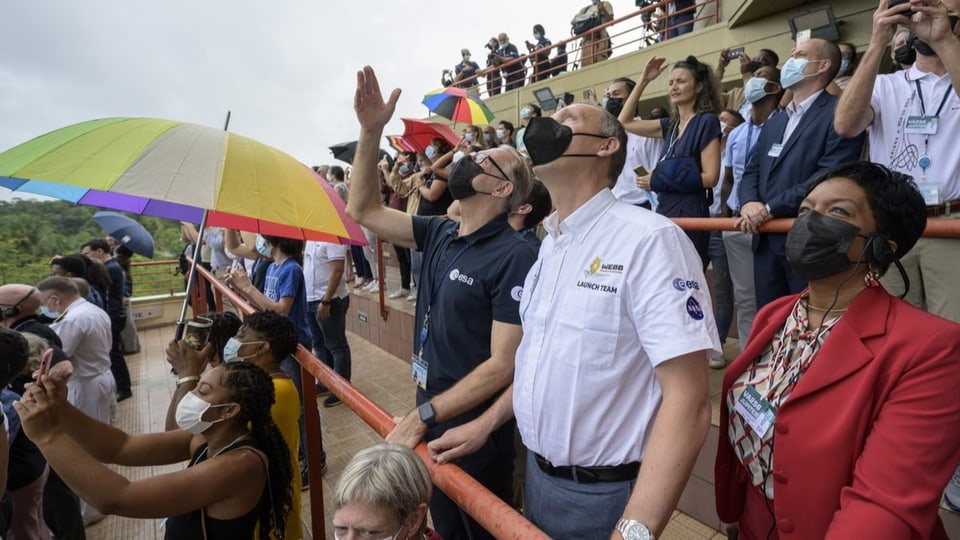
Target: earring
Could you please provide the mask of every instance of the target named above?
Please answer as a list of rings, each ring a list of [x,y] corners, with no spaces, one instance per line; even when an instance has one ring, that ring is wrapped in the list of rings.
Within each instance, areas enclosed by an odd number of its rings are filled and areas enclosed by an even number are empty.
[[[873,264],[869,264],[867,271],[864,275],[863,279],[866,287],[874,287],[879,285],[878,281],[880,276],[880,272]]]

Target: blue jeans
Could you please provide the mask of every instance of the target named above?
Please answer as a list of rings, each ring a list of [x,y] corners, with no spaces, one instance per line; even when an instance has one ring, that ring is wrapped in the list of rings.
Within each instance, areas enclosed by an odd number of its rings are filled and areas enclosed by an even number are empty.
[[[695,17],[695,10],[688,8],[693,8],[696,4],[694,0],[675,0],[674,4],[677,11],[686,10],[681,13],[677,13],[668,17],[667,22],[668,27],[675,27],[668,30],[667,35],[668,38],[678,37],[687,33],[692,32],[694,26],[693,21]]]
[[[352,363],[350,350],[346,335],[345,322],[350,303],[349,295],[343,298],[332,298],[330,306],[330,318],[326,320],[320,319],[318,312],[320,301],[309,302],[307,318],[313,332],[313,351],[315,355],[344,379],[350,380]]]
[[[636,480],[606,483],[582,484],[568,480],[552,477],[543,472],[536,463],[533,452],[527,453],[524,515],[551,538],[564,539],[607,540],[622,514],[636,484]]]
[[[715,319],[719,335],[721,347],[729,332],[733,315],[733,287],[722,235],[720,231],[711,231],[709,240],[708,255],[713,267],[713,276],[714,292],[713,303]]]

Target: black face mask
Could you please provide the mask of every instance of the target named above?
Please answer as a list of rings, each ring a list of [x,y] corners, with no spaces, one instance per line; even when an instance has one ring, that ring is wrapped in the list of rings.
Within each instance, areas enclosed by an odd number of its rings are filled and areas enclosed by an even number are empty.
[[[473,179],[482,174],[489,174],[478,164],[468,157],[464,157],[457,162],[450,171],[448,178],[448,188],[453,198],[458,200],[463,199],[479,194],[484,194],[491,195],[491,192],[482,192],[475,189],[472,184]],[[499,177],[495,175],[490,175],[509,182],[499,165],[488,155],[486,159],[491,161],[497,169],[503,176]]]
[[[786,256],[789,263],[798,276],[805,281],[814,281],[850,270],[852,263],[846,254],[853,240],[859,235],[860,229],[856,226],[836,218],[829,217],[811,210],[796,219],[786,238]]]
[[[937,56],[937,54],[930,45],[923,41],[915,38],[913,45],[917,53],[926,56]]]
[[[587,133],[574,133],[570,127],[560,124],[552,118],[531,118],[525,131],[523,139],[526,150],[534,166],[550,163],[562,156],[567,157],[597,157],[596,154],[564,154],[571,142],[574,135],[581,135],[605,139],[609,137],[603,135]]]
[[[620,112],[622,111],[624,100],[623,98],[614,98],[610,97],[605,99],[605,110],[611,114],[615,116],[619,116]]]
[[[912,65],[916,60],[916,52],[908,43],[896,48],[894,52],[894,57],[896,62],[903,65]]]

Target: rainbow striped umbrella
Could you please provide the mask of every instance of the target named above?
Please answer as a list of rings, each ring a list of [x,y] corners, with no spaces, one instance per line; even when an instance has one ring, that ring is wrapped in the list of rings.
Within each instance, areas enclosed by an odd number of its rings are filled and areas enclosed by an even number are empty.
[[[487,124],[494,119],[494,115],[485,104],[462,88],[448,87],[442,90],[433,92],[425,95],[422,102],[433,113],[449,119],[456,123],[463,123],[472,125],[481,124]]]
[[[357,244],[366,244],[361,228],[346,215],[345,205],[328,184],[307,167],[281,151],[248,138],[219,129],[168,120],[143,118],[107,118],[71,125],[30,140],[0,154],[0,187],[57,198],[75,203],[201,224],[206,213],[206,224],[278,236]]]

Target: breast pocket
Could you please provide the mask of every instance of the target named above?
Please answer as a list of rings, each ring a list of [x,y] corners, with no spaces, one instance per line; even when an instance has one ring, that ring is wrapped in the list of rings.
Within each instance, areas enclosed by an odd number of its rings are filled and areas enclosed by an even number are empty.
[[[555,337],[562,344],[560,361],[575,367],[592,368],[606,368],[612,366],[622,317],[620,281],[599,282],[579,282],[575,289],[566,292],[563,306],[557,306],[567,315],[558,319]],[[609,289],[604,290],[603,287],[617,288],[616,293]],[[589,285],[599,287],[593,289]]]

